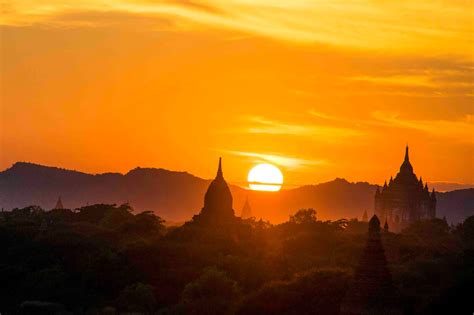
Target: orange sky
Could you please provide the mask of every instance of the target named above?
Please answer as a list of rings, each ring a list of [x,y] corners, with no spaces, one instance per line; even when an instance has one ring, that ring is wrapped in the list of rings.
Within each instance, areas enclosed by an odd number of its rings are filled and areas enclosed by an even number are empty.
[[[137,166],[183,170],[208,178],[214,175],[218,156],[223,156],[225,177],[232,183],[245,183],[248,170],[257,162],[271,162],[282,168],[287,186],[321,182],[337,177],[379,183],[395,174],[403,158],[405,144],[409,142],[414,170],[426,180],[474,183],[474,136],[473,105],[474,89],[473,1],[375,1],[241,0],[214,1],[172,0],[167,1],[63,0],[3,1],[1,44],[1,73],[0,168],[5,169],[16,161],[28,161],[91,172],[126,171]]]

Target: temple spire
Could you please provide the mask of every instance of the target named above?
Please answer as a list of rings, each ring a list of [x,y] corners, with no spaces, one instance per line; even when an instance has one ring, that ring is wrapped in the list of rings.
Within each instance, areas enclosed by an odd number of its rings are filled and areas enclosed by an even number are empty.
[[[367,222],[368,221],[368,217],[367,210],[365,210],[363,214],[362,219],[363,222]]]
[[[217,172],[216,179],[219,178],[223,178],[222,165],[222,159],[220,156],[219,159],[218,170]]]
[[[60,195],[59,197],[55,207],[53,208],[56,209],[64,209],[64,208],[61,197]]]
[[[243,219],[247,219],[251,217],[252,217],[252,213],[248,196],[247,194],[246,199],[246,200],[241,212],[241,218]]]
[[[409,150],[408,143],[406,146],[405,157],[400,169],[400,172],[403,173],[413,173],[413,168],[409,160]]]

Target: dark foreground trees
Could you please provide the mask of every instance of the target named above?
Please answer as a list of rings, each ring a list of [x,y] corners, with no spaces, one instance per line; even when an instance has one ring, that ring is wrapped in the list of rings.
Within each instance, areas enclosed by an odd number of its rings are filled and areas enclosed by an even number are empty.
[[[4,214],[0,219],[0,313],[5,314],[22,312],[52,314],[64,311],[79,313],[132,312],[149,314],[338,314],[341,301],[352,278],[352,274],[367,239],[367,223],[353,220],[341,220],[334,222],[318,222],[315,211],[307,209],[295,214],[288,222],[275,226],[262,221],[236,219],[230,226],[211,229],[191,223],[181,227],[165,227],[164,221],[150,212],[137,214],[127,205],[92,205],[72,211],[66,209],[45,211],[38,207],[29,207]],[[417,223],[399,234],[381,233],[381,239],[395,286],[414,314],[459,313],[473,310],[468,294],[474,285],[474,217],[470,217],[461,225],[454,227],[439,219]]]
[[[255,292],[250,294],[241,302],[237,312],[240,315],[251,315],[266,314],[270,315],[285,314],[291,315],[320,314],[338,314],[341,301],[346,291],[349,278],[349,274],[341,270],[312,270],[301,274],[295,275],[293,279],[289,281],[275,281],[267,283],[261,288]]]

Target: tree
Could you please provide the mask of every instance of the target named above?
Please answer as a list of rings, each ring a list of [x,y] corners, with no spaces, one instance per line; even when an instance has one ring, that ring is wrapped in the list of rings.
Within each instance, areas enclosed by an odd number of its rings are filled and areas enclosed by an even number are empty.
[[[108,228],[115,229],[135,219],[132,213],[133,209],[127,204],[123,204],[118,207],[110,207],[105,213],[100,223],[100,225]]]
[[[74,214],[71,210],[67,209],[53,209],[47,212],[46,213],[48,218],[54,222],[72,222],[74,218]]]
[[[146,211],[136,215],[130,220],[124,224],[122,226],[120,230],[123,233],[129,236],[137,237],[138,236],[142,237],[159,236],[162,234],[165,229],[164,222],[165,222],[161,217],[157,216],[151,211]]]
[[[465,248],[470,248],[468,249],[474,250],[474,216],[469,216],[464,222],[461,226],[461,239]]]
[[[152,314],[156,307],[157,303],[154,295],[154,291],[152,286],[146,284],[140,283],[135,283],[124,288],[121,292],[117,302],[120,311],[137,312],[148,314]]]
[[[338,270],[318,270],[309,272],[296,276],[292,281],[276,281],[267,283],[258,291],[249,295],[242,301],[236,313],[239,315],[255,315],[260,314],[277,315],[335,314],[339,314],[339,306],[347,288],[349,279],[349,275],[342,271]]]
[[[307,209],[301,209],[297,211],[294,215],[290,216],[289,222],[293,223],[298,224],[309,224],[313,223],[317,221],[316,210],[312,209],[313,208],[309,208]]]
[[[203,274],[196,280],[188,284],[183,291],[182,303],[184,304],[187,314],[201,314],[205,315],[222,314],[231,314],[239,295],[237,284],[234,280],[228,278],[224,272],[220,271],[213,267],[212,267],[205,270]]]
[[[44,213],[44,211],[41,207],[34,205],[19,209],[17,208],[16,208],[11,211],[11,217],[12,217],[16,220],[30,220],[34,221],[39,219]]]
[[[83,221],[95,224],[99,224],[99,223],[105,216],[110,210],[116,208],[116,204],[95,204],[93,205],[85,206],[78,209],[77,220],[79,221]]]

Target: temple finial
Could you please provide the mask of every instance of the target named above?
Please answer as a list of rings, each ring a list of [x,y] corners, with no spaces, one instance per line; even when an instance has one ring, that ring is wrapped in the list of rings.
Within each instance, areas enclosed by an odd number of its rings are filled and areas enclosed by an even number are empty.
[[[409,148],[407,143],[406,148],[405,157],[405,161],[409,162]]]
[[[218,170],[217,173],[216,178],[223,178],[222,165],[222,159],[220,156],[219,158]]]

